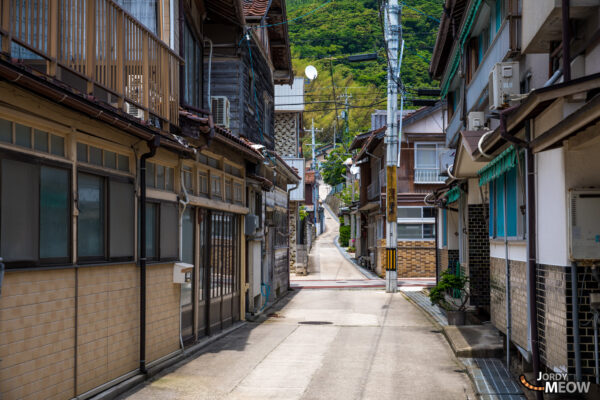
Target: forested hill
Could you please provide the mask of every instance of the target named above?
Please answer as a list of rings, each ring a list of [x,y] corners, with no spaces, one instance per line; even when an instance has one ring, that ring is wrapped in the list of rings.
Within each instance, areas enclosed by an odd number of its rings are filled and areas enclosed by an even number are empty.
[[[330,70],[333,69],[339,113],[343,107],[344,99],[339,98],[340,94],[350,93],[350,135],[367,130],[370,125],[370,115],[373,110],[385,108],[386,78],[387,61],[385,55],[383,35],[379,11],[380,0],[334,0],[317,11],[288,24],[296,75],[302,77],[304,68],[308,64],[314,64],[319,72],[318,79],[306,88],[305,102],[309,103],[305,117],[305,124],[315,117],[315,125],[325,129],[325,134],[320,138],[322,142],[330,142],[333,134],[335,108]],[[438,84],[430,80],[427,71],[439,23],[436,19],[441,17],[443,0],[404,0],[402,14],[403,34],[405,46],[402,74],[403,83],[409,90],[424,87],[433,87]],[[312,11],[328,0],[287,0],[288,21]],[[345,59],[347,55],[377,52],[379,56],[377,61],[350,63]],[[434,17],[428,19],[424,14]]]

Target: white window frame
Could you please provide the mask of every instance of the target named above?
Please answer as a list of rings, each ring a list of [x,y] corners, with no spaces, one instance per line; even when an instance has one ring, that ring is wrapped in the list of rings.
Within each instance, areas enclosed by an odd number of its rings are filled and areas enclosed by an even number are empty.
[[[428,218],[424,218],[423,215],[424,208],[432,208],[434,207],[420,206],[401,206],[397,208],[421,209],[421,218],[397,218],[397,225],[413,225],[417,224],[422,225],[435,225],[435,217]],[[435,240],[435,226],[433,230],[434,238],[423,238],[423,229],[421,229],[421,238],[398,238],[398,241],[428,241]]]
[[[439,176],[440,168],[440,162],[439,157],[441,153],[446,150],[445,143],[441,142],[414,142],[414,162],[413,167],[415,172],[414,177],[414,183],[421,184],[433,184],[444,183],[445,179]],[[419,150],[419,146],[423,146],[424,145],[435,145],[435,167],[431,168],[426,168],[424,167],[420,168],[417,164],[417,155]],[[416,172],[419,170],[429,170],[434,171],[435,179],[429,180],[426,179],[424,180],[418,178],[419,174]]]

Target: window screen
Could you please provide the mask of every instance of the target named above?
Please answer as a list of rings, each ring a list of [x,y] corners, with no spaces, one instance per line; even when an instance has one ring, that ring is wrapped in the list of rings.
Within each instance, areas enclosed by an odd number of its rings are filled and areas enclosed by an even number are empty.
[[[38,169],[36,165],[5,159],[2,162],[2,192],[1,199],[2,203],[1,212],[1,250],[4,261],[30,261],[38,259],[38,220],[39,200]]]
[[[101,258],[105,255],[104,248],[104,191],[103,178],[94,175],[78,173],[78,207],[79,211],[78,222],[78,256],[86,258],[88,257]]]
[[[134,255],[134,204],[135,199],[134,194],[134,188],[132,183],[116,181],[110,181],[109,186],[109,231],[110,245],[109,252],[110,258],[132,258]]]
[[[176,203],[161,203],[160,208],[160,259],[176,259],[178,256],[178,207]]]

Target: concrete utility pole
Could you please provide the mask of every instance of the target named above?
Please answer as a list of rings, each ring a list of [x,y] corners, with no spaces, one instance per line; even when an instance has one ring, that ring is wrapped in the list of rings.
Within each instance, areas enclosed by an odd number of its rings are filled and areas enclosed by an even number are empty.
[[[397,292],[397,181],[398,141],[397,129],[398,85],[396,80],[398,76],[398,57],[400,29],[399,24],[399,9],[398,0],[388,0],[385,11],[385,31],[389,62],[388,69],[387,102],[387,126],[385,138],[386,154],[386,270],[386,292],[391,293]]]
[[[319,197],[318,188],[316,184],[319,176],[318,169],[318,162],[316,159],[315,145],[316,147],[315,138],[315,132],[316,130],[314,126],[314,117],[312,120],[311,132],[312,138],[312,147],[313,169],[315,172],[315,184],[313,188],[314,194],[313,192],[314,206],[314,219],[315,228],[318,234],[317,224],[318,220],[318,199]]]

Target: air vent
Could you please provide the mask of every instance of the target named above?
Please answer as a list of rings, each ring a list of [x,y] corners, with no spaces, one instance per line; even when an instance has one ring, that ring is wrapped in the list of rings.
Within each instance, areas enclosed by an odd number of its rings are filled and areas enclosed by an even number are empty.
[[[578,195],[574,195],[571,199],[571,223],[573,227],[577,226],[577,201]]]

